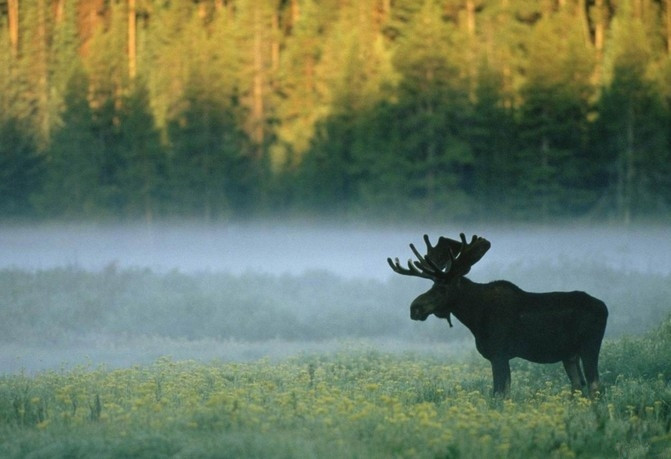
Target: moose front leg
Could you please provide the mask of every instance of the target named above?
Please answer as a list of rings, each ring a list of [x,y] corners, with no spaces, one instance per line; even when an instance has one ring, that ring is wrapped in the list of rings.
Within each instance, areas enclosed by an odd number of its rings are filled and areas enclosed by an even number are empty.
[[[493,379],[493,394],[496,396],[507,396],[510,389],[511,378],[509,360],[505,358],[496,358],[491,360]]]
[[[578,390],[582,390],[582,387],[586,384],[585,379],[581,370],[579,363],[579,359],[577,355],[564,360],[563,361],[563,365],[571,383],[572,389],[574,391]]]

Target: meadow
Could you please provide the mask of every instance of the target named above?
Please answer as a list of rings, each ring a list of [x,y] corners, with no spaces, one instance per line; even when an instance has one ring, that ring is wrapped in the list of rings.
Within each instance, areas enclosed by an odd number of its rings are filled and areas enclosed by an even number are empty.
[[[110,263],[96,270],[74,264],[38,269],[5,266],[0,273],[0,458],[100,457],[440,457],[445,458],[528,457],[671,458],[671,274],[644,268],[649,258],[625,243],[614,247],[613,264],[587,256],[558,257],[553,261],[523,257],[507,264],[483,263],[471,278],[479,282],[505,277],[530,291],[582,289],[604,300],[611,311],[601,359],[602,391],[594,400],[571,392],[561,364],[538,365],[512,360],[512,389],[509,399],[492,398],[490,364],[475,352],[471,334],[457,322],[452,329],[442,320],[410,321],[407,307],[414,296],[430,287],[421,279],[350,276],[318,269],[281,273],[161,270]],[[653,239],[656,252],[665,258],[667,239]],[[557,241],[579,253],[589,249]],[[19,255],[32,245],[26,243],[14,251]],[[342,252],[343,267],[354,263]]]
[[[628,458],[671,457],[671,367],[667,364],[671,349],[671,319],[667,319],[659,328],[641,337],[606,341],[602,356],[603,389],[594,400],[571,392],[560,365],[535,365],[513,360],[513,384],[510,399],[491,398],[490,368],[485,360],[470,354],[450,360],[413,354],[395,355],[372,351],[298,356],[280,361],[261,360],[239,363],[159,360],[150,365],[122,368],[82,367],[0,377],[0,457],[45,457],[430,457],[461,458],[505,457],[518,458],[624,457]]]

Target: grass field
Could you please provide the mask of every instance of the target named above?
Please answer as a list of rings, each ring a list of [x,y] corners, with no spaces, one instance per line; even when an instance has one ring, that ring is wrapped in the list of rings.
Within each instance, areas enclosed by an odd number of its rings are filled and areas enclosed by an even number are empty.
[[[570,392],[561,365],[535,365],[513,360],[513,387],[509,400],[491,398],[489,363],[474,354],[451,359],[354,351],[297,357],[275,362],[264,360],[246,363],[203,363],[162,359],[151,365],[120,369],[82,368],[43,372],[31,376],[19,374],[0,376],[0,457],[394,457],[482,458],[487,457],[627,457],[671,457],[671,318],[656,330],[638,338],[619,338],[606,342],[602,355],[603,392],[594,401]]]

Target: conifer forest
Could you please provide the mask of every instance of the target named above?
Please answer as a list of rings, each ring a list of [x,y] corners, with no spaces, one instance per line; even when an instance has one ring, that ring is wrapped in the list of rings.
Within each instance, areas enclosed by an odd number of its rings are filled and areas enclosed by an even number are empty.
[[[114,219],[151,221],[184,217],[209,221],[272,215],[328,215],[379,218],[539,220],[574,219],[621,222],[667,219],[671,208],[671,0],[0,0],[0,220]]]

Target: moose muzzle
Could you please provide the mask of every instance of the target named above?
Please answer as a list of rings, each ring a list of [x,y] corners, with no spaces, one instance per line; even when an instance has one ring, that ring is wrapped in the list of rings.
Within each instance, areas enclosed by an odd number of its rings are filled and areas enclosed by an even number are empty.
[[[416,304],[413,303],[410,308],[410,315],[412,320],[417,320],[422,321],[426,320],[429,315],[429,313],[425,312],[425,311],[422,305]]]

